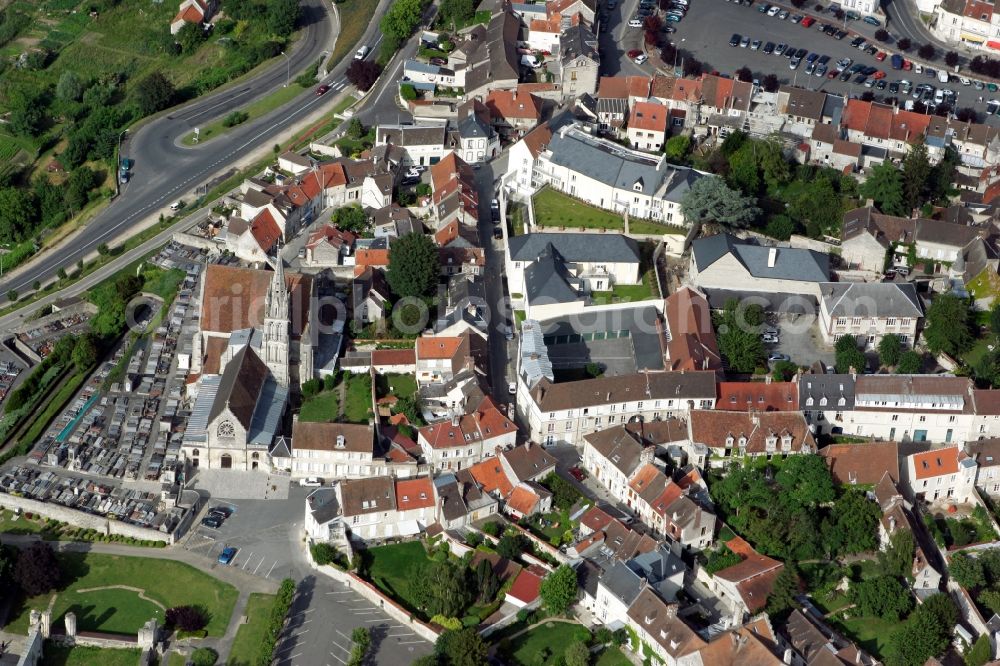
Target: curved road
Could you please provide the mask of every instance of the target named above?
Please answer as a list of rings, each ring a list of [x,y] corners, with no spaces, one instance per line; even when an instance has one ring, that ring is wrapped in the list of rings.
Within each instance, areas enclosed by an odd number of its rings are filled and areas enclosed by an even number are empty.
[[[324,106],[333,105],[334,91],[345,87],[344,72],[351,61],[350,55],[337,64],[323,81],[334,89],[326,96],[317,96],[312,86],[288,104],[202,145],[188,148],[178,144],[194,128],[264,96],[285,84],[289,71],[293,76],[331,50],[334,44],[333,19],[326,0],[304,0],[302,26],[298,40],[287,58],[281,57],[260,74],[231,88],[206,96],[158,117],[141,128],[123,144],[123,154],[135,160],[132,180],[122,187],[121,195],[87,224],[74,242],[56,250],[42,253],[12,278],[0,279],[0,302],[6,302],[8,289],[25,294],[36,280],[44,282],[54,277],[60,267],[69,268],[96,249],[99,244],[112,241],[128,227],[167,208],[169,204],[207,182],[228,165],[268,144],[284,130]],[[361,40],[374,48],[381,39],[377,23],[390,0],[381,0]]]

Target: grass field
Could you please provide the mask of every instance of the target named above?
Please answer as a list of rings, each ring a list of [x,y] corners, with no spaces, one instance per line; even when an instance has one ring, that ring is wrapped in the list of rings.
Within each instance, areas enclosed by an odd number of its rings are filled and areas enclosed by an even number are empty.
[[[306,422],[326,422],[336,420],[338,413],[338,408],[339,402],[337,389],[322,392],[303,402],[299,415],[300,420]]]
[[[636,234],[656,234],[660,235],[667,234],[685,236],[688,230],[676,225],[664,224],[643,220],[629,220],[629,232]]]
[[[415,605],[409,598],[409,582],[414,565],[428,561],[423,545],[418,541],[403,543],[372,548],[361,552],[368,579],[385,593],[413,610]]]
[[[401,397],[414,396],[417,392],[417,384],[414,376],[409,374],[387,374],[387,375],[376,375],[376,392],[378,399],[390,395]]]
[[[248,619],[247,623],[239,626],[227,663],[231,666],[242,666],[250,664],[259,663],[257,656],[260,648],[262,639],[267,629],[270,613],[275,599],[274,595],[255,593],[249,596],[246,608],[244,612]]]
[[[884,659],[889,638],[900,623],[887,621],[877,617],[859,616],[844,620],[838,614],[827,618],[827,622],[839,630],[847,637],[855,641],[862,648],[877,658]]]
[[[561,622],[550,622],[536,627],[521,635],[511,639],[511,647],[514,659],[517,663],[527,666],[531,666],[541,663],[561,663],[562,653],[568,645],[578,641],[587,641],[590,636],[590,631],[578,624]],[[546,660],[540,660],[541,655],[550,655]]]
[[[46,641],[43,650],[43,656],[40,662],[43,666],[133,666],[139,661],[140,649],[104,649],[95,647],[79,646],[69,648]]]
[[[236,589],[185,564],[168,560],[78,553],[62,553],[57,555],[61,566],[63,580],[53,608],[53,624],[60,627],[67,610],[77,614],[78,629],[133,634],[150,618],[157,617],[162,623],[164,615],[158,604],[166,608],[181,605],[200,606],[210,619],[206,629],[209,636],[222,636],[227,626],[238,594]],[[29,609],[47,607],[51,595],[42,596],[21,600],[12,611],[13,619],[6,628],[17,633],[27,633]],[[79,591],[118,585],[142,588],[150,601],[140,598],[135,591],[121,589],[105,589],[89,592]]]
[[[368,375],[350,375],[347,379],[346,397],[344,407],[344,419],[351,423],[367,423],[372,410],[371,389],[371,383]]]
[[[596,229],[603,229],[617,231],[624,231],[624,222],[621,216],[589,205],[551,188],[547,187],[537,193],[533,198],[535,221],[539,226]]]
[[[627,658],[619,648],[609,646],[599,653],[597,659],[593,662],[595,666],[630,666],[632,662]]]
[[[656,289],[652,282],[653,278],[652,272],[647,272],[643,277],[642,283],[638,285],[615,285],[611,291],[593,292],[591,295],[593,304],[606,304],[616,302],[630,302],[646,300],[658,297]]]

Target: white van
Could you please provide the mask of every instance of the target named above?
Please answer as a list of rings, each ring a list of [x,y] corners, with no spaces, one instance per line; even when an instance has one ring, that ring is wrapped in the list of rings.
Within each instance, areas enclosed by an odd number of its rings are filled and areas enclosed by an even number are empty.
[[[522,66],[530,67],[534,69],[540,67],[540,63],[536,56],[530,54],[521,55],[521,59],[520,61]]]
[[[355,56],[355,60],[363,60],[367,56],[370,50],[369,46],[365,45],[357,49]]]
[[[171,211],[175,211],[179,210],[182,206],[182,202],[180,201],[176,201],[170,205],[170,209]]]
[[[937,75],[939,82],[944,83],[949,83],[949,75],[947,71],[943,70],[938,70]]]

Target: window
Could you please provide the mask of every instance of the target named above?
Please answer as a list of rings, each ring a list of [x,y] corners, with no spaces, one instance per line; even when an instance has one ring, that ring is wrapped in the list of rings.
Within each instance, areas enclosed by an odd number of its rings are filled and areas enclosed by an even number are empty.
[[[552,433],[550,432],[554,432],[554,424],[550,423],[547,427],[547,432]]]
[[[926,421],[926,416],[922,415],[919,418],[919,422],[923,423],[924,422]]]
[[[888,318],[886,322],[887,327],[888,326],[895,326],[897,321],[895,318]]]
[[[898,414],[893,414],[891,417],[891,421],[893,422],[897,422],[898,420]]]
[[[573,422],[571,421],[567,421],[565,425],[565,429],[567,432],[572,430]]]

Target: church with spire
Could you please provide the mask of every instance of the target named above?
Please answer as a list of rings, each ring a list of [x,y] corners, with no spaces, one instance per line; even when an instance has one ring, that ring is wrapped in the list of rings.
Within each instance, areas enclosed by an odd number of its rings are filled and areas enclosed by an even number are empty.
[[[313,377],[315,314],[312,306],[314,285],[310,276],[286,272],[280,256],[275,257],[272,270],[208,264],[201,281],[199,330],[193,340],[187,396],[192,412],[184,437],[183,452],[191,467],[213,469],[271,470],[270,452],[281,436],[290,394]]]

